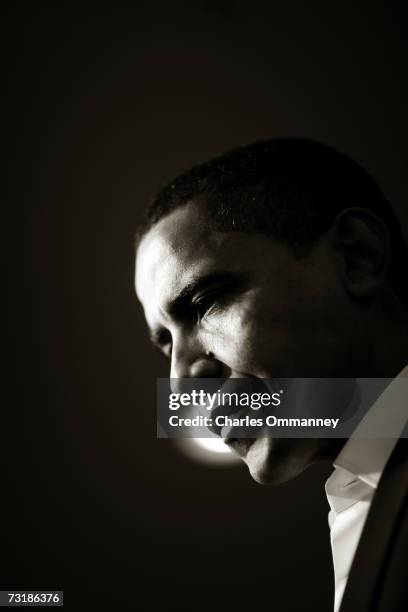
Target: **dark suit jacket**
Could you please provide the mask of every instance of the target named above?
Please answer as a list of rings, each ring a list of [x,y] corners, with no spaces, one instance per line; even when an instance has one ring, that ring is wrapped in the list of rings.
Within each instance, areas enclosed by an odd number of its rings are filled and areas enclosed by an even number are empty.
[[[370,508],[351,568],[348,581],[339,612],[408,612],[408,438],[400,438],[384,470]]]

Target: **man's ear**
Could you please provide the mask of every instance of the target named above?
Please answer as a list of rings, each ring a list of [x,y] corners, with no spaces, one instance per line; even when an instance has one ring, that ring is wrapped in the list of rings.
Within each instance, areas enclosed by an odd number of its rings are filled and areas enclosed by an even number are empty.
[[[374,296],[384,282],[388,269],[390,257],[390,242],[388,230],[380,218],[368,210],[361,208],[349,208],[341,212],[336,218],[330,231],[333,246],[338,256],[339,270],[344,286],[350,295],[358,299],[369,299]]]

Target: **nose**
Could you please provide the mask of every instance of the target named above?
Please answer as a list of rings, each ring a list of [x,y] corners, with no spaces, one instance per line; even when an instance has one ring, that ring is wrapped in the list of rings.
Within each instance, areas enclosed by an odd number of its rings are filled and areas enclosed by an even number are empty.
[[[177,392],[182,385],[181,379],[202,378],[223,378],[227,377],[225,366],[208,350],[200,342],[182,337],[176,341],[173,337],[173,343],[170,373],[172,392]]]
[[[213,353],[207,350],[208,347],[204,346],[195,338],[178,338],[176,341],[173,336],[173,342],[170,377],[170,385],[172,393],[179,393],[190,392],[194,389],[199,391],[203,390],[210,393],[214,393],[223,386],[225,380],[231,375],[231,371],[227,365],[217,359]],[[197,413],[207,417],[209,416],[208,409],[204,406],[198,406]],[[208,425],[208,429],[214,433],[219,434],[219,432],[213,430]],[[206,379],[206,381],[198,382],[194,379]]]

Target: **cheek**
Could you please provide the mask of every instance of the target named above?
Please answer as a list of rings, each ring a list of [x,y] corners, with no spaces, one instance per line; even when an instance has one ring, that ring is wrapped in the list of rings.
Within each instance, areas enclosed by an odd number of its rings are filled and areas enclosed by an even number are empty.
[[[255,308],[250,304],[241,303],[235,305],[224,312],[208,319],[202,329],[202,333],[206,344],[218,359],[234,371],[259,376],[268,376],[262,371],[261,364],[271,353],[270,343],[272,330],[268,328],[268,322],[266,318],[256,314]]]
[[[244,332],[240,315],[235,309],[222,314],[218,313],[217,315],[210,318],[202,324],[201,334],[201,338],[206,347],[213,352],[217,359],[232,369],[236,370],[238,363],[242,360]]]
[[[321,305],[314,295],[281,295],[272,300],[268,294],[254,291],[243,300],[207,318],[202,327],[203,340],[207,348],[213,352],[217,359],[236,372],[265,378],[293,376],[294,371],[300,371],[305,359],[313,361],[313,356],[322,328],[327,343],[327,331],[324,320],[331,310],[327,302]]]

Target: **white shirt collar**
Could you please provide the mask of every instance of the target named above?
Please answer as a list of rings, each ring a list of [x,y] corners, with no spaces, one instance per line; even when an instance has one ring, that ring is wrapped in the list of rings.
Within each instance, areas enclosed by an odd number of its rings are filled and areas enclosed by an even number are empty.
[[[328,515],[333,556],[335,583],[335,597],[334,608],[335,612],[339,610],[354,556],[375,491],[384,468],[406,424],[408,415],[408,406],[405,382],[403,386],[400,380],[394,379],[370,408],[340,452],[334,463],[335,469],[326,483],[326,493],[331,510]],[[386,437],[379,439],[373,439],[373,432],[380,432]],[[397,378],[408,377],[408,365]]]

